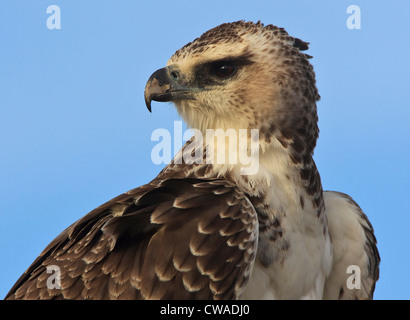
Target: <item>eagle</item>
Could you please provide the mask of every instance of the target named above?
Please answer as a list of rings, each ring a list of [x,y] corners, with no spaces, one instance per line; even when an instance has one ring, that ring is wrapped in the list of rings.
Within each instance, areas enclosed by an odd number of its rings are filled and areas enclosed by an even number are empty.
[[[155,71],[147,81],[144,94],[146,106],[151,113],[151,101],[172,102],[187,126],[206,136],[207,130],[220,130],[238,133],[246,128],[244,139],[238,148],[248,155],[252,144],[257,145],[257,168],[252,172],[243,170],[244,164],[237,161],[206,161],[208,156],[228,148],[194,135],[151,182],[122,194],[93,210],[67,228],[51,242],[11,288],[5,299],[319,299],[372,299],[379,273],[380,260],[373,228],[364,212],[350,196],[339,192],[323,191],[320,176],[313,157],[319,131],[316,101],[320,99],[309,55],[303,52],[308,49],[308,43],[291,36],[282,28],[257,22],[238,21],[220,25],[206,32],[174,53],[165,67]]]

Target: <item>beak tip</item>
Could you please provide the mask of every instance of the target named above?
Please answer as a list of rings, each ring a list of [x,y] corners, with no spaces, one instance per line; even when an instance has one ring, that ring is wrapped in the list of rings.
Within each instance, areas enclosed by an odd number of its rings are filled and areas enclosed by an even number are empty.
[[[144,98],[146,107],[151,114],[151,108],[152,96],[150,92],[149,91],[149,87],[148,82],[144,91]]]
[[[170,92],[171,80],[169,76],[169,72],[168,67],[163,67],[165,68],[159,69],[152,74],[148,80],[145,87],[144,93],[145,103],[147,108],[151,113],[151,103],[153,100],[162,102],[171,100],[172,96]]]
[[[151,107],[151,99],[149,99],[147,100],[146,98],[145,103],[147,108],[150,113],[152,112]]]

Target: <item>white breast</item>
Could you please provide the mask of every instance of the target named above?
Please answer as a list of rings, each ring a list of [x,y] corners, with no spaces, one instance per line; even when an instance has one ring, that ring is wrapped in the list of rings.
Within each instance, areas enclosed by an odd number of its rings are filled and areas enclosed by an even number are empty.
[[[305,201],[303,209],[300,203],[300,196],[309,199],[304,189],[295,182],[298,177],[296,173],[288,170],[289,166],[285,159],[276,159],[263,163],[263,158],[260,165],[264,176],[269,172],[269,182],[266,187],[265,194],[270,207],[266,213],[280,220],[280,225],[283,230],[282,240],[270,241],[268,235],[260,233],[259,238],[258,255],[248,284],[241,298],[246,299],[322,299],[325,280],[331,270],[332,262],[332,246],[327,229],[327,225],[323,227],[323,219],[319,219],[311,201]],[[267,255],[271,255],[269,259],[262,259]],[[268,266],[265,261],[272,261]]]

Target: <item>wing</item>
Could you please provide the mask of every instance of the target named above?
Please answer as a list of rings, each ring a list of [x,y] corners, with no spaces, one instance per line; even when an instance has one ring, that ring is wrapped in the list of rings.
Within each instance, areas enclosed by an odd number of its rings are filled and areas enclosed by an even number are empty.
[[[230,182],[219,179],[202,180],[198,179],[174,178],[151,183],[119,196],[91,212],[69,227],[54,239],[21,277],[7,295],[6,299],[233,299],[240,295],[250,275],[255,257],[258,235],[258,220],[254,209],[247,197]],[[51,274],[46,271],[50,267],[59,269],[59,288],[50,284]]]
[[[329,231],[332,240],[333,248],[333,265],[332,270],[325,283],[324,299],[372,299],[376,281],[378,281],[380,257],[376,245],[376,240],[372,226],[364,213],[354,200],[346,194],[336,192],[326,191],[324,194],[326,213],[328,219]],[[357,280],[352,281],[352,277],[354,272]]]

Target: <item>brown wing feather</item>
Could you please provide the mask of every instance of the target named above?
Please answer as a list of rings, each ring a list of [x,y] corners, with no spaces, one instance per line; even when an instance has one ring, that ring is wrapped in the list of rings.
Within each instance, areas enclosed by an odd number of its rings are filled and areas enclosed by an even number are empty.
[[[155,180],[149,184],[133,190],[114,199],[91,212],[62,232],[41,254],[21,277],[7,295],[7,299],[230,299],[239,297],[248,278],[254,261],[258,235],[258,224],[255,211],[246,196],[228,181],[217,179],[207,180],[175,178],[163,180]],[[60,267],[60,288],[48,288],[47,281],[51,275],[46,268],[52,265]]]

